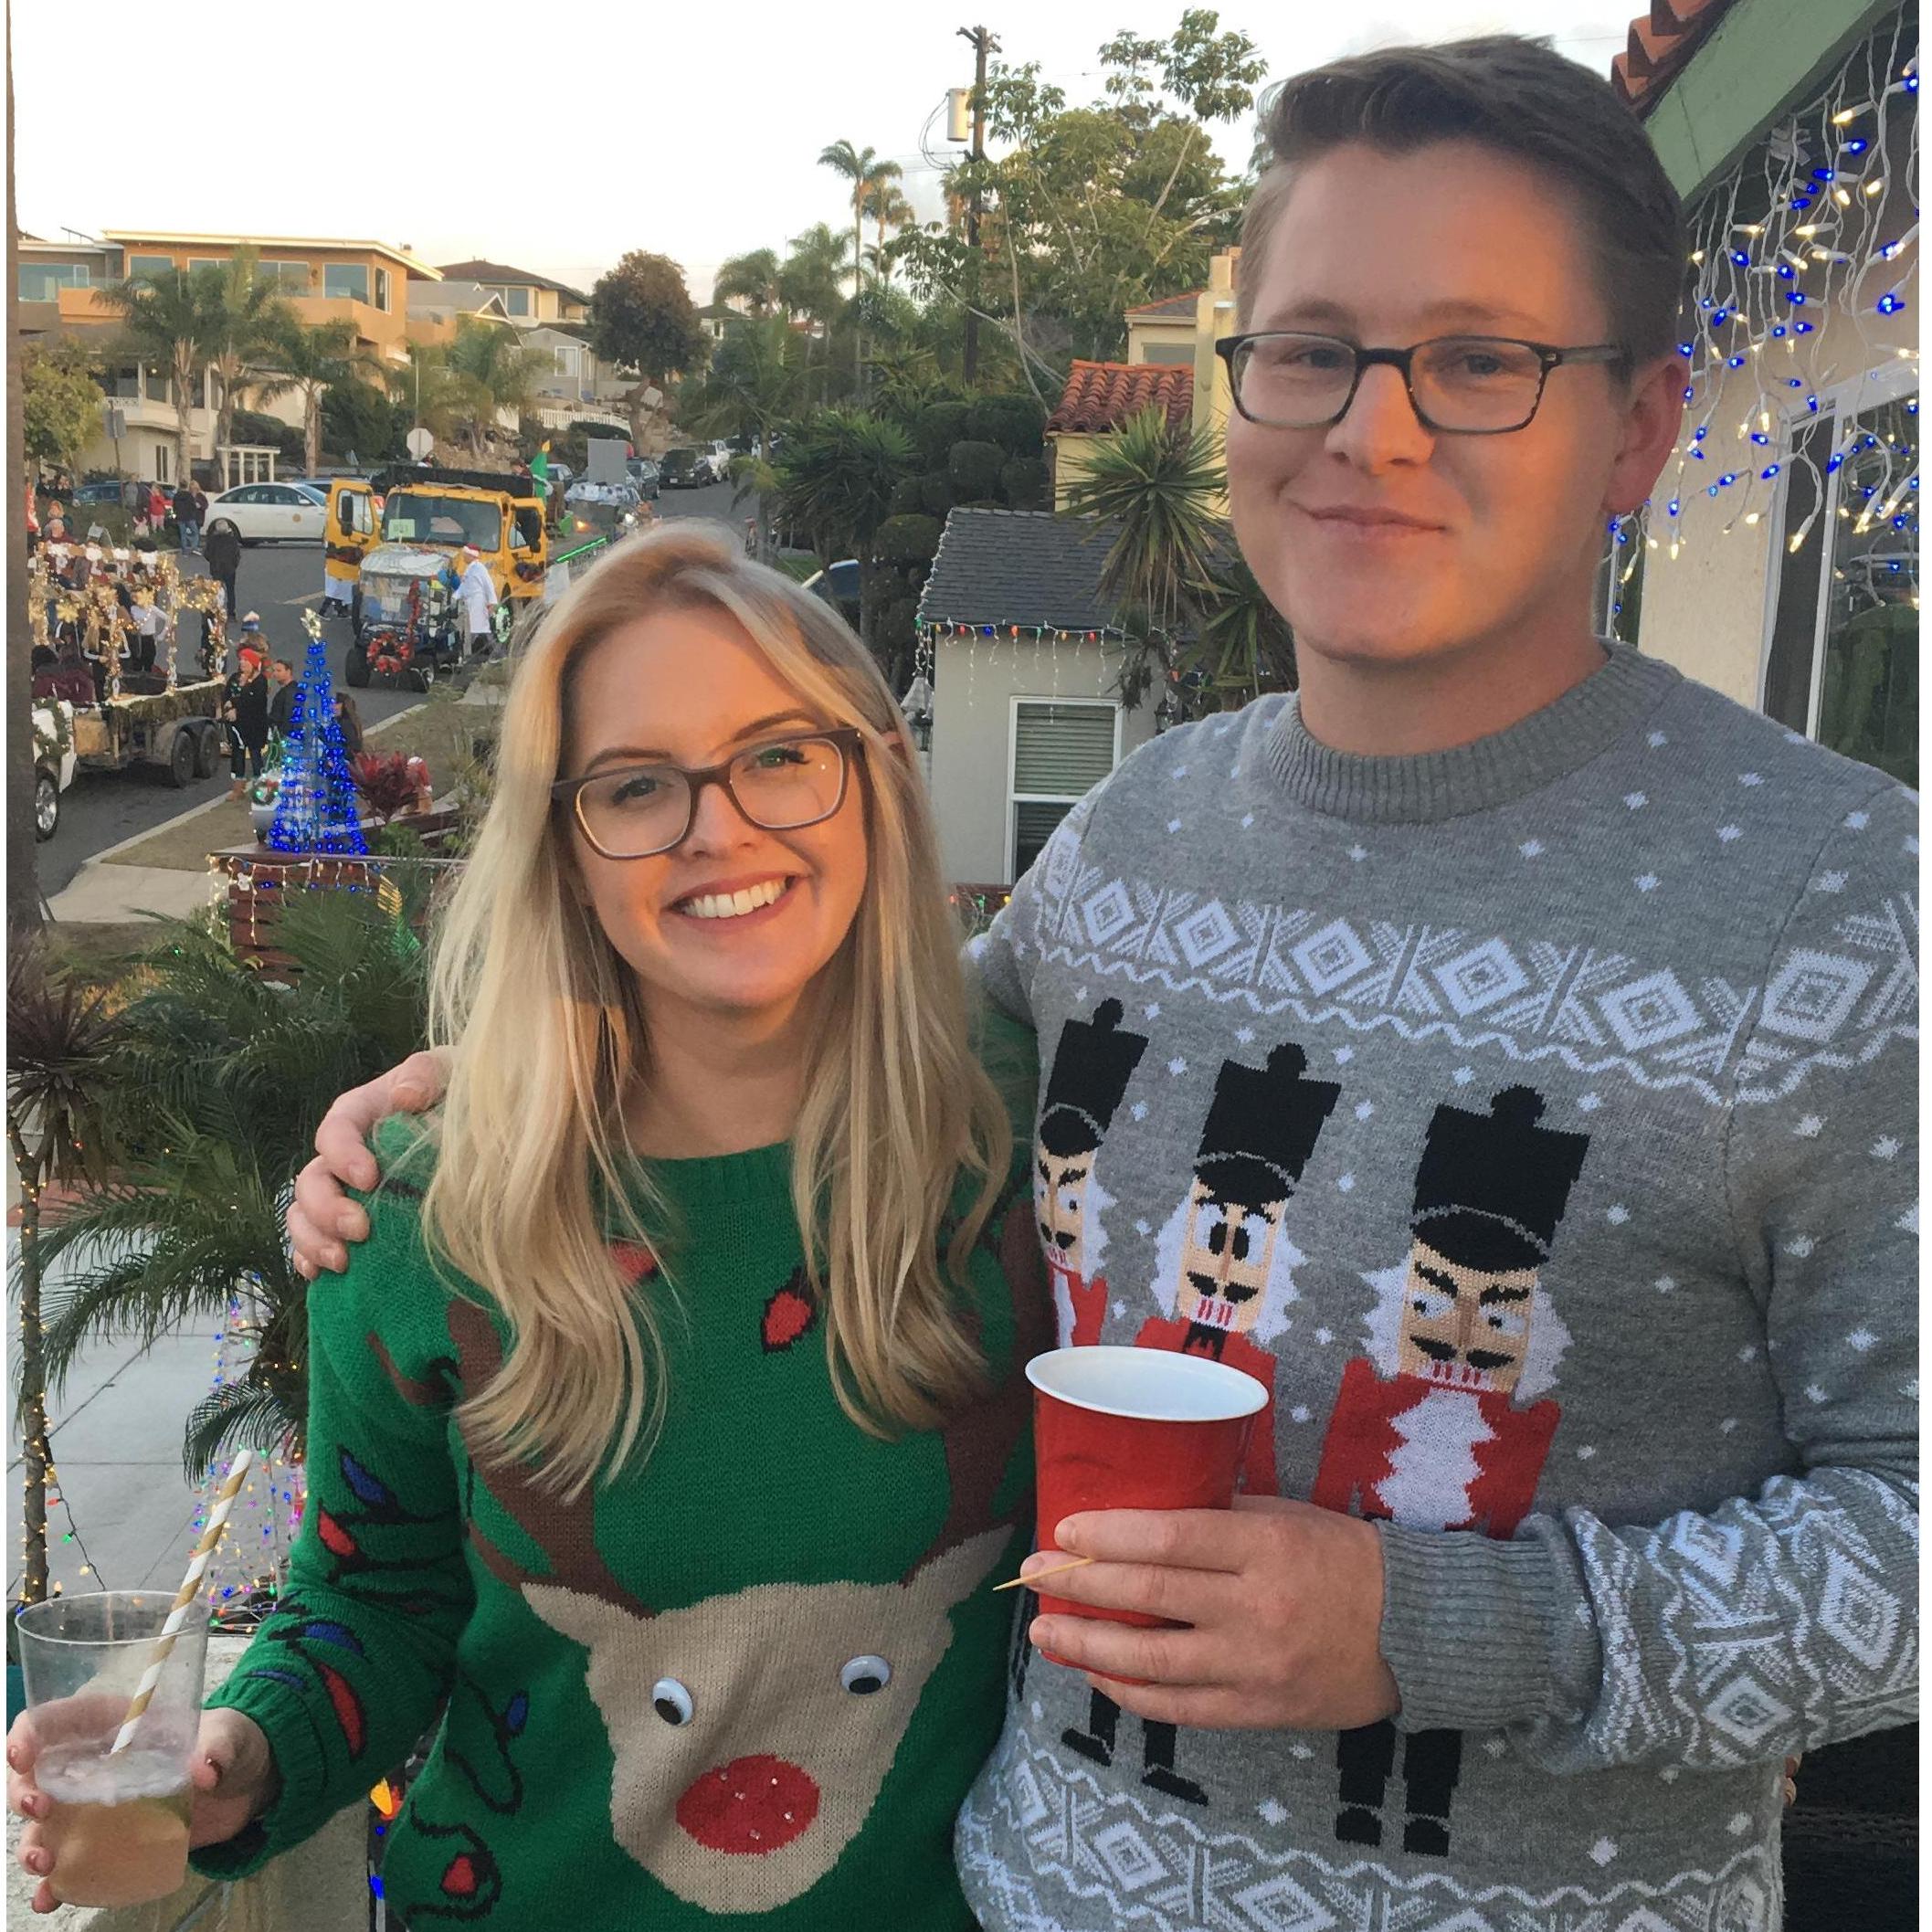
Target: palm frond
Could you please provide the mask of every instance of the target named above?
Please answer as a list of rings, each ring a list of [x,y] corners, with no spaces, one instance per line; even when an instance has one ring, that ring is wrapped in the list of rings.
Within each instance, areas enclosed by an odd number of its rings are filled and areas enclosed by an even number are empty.
[[[276,1379],[259,1378],[251,1372],[212,1391],[190,1414],[185,1430],[183,1461],[185,1477],[193,1485],[204,1482],[214,1461],[246,1444],[265,1452],[301,1429],[306,1416],[290,1408],[286,1391]]]

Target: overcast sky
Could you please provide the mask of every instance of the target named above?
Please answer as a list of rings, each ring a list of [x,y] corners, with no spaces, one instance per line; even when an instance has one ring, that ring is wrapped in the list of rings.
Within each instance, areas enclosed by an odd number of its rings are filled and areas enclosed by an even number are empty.
[[[12,6],[17,212],[22,228],[47,238],[108,227],[378,239],[437,264],[479,257],[535,269],[585,289],[628,248],[646,248],[679,260],[701,302],[720,260],[846,216],[839,181],[816,157],[840,138],[899,160],[922,218],[939,213],[946,88],[971,84],[972,52],[955,26],[985,23],[1012,64],[1032,60],[1079,105],[1099,93],[1097,47],[1117,31],[1167,35],[1188,0],[970,0],[974,14],[920,0],[910,5],[729,0],[645,9],[605,0],[554,5],[396,0],[367,9],[241,0],[198,0],[185,11],[138,0],[95,0],[81,19],[51,0]],[[1372,45],[1504,30],[1542,35],[1601,73],[1624,45],[1635,0],[1372,0],[1367,8],[1230,0],[1219,20],[1249,34],[1274,79]],[[1246,121],[1217,131],[1230,162],[1244,160],[1253,132]]]

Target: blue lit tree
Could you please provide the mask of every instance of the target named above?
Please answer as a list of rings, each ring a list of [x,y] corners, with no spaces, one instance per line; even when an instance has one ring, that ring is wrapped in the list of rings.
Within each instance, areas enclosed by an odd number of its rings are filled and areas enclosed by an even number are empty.
[[[303,618],[310,636],[305,668],[293,703],[277,795],[275,819],[267,842],[278,851],[360,856],[369,850],[360,826],[358,794],[352,776],[334,710],[333,686],[318,618],[306,611]]]

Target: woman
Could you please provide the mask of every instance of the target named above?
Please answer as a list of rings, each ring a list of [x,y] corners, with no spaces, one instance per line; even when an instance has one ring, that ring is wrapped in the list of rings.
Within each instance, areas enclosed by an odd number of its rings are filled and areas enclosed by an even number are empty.
[[[403,1758],[449,1694],[438,1747],[387,1837],[383,1886],[394,1916],[415,1925],[476,1916],[519,1927],[875,1925],[888,1897],[897,1924],[967,1932],[951,1858],[952,1817],[998,1729],[1009,1619],[991,1588],[1026,1551],[1025,1357],[1044,1343],[1045,1296],[1004,1105],[975,1054],[930,817],[889,692],[866,651],[816,598],[740,555],[730,533],[686,523],[622,546],[575,586],[531,646],[506,709],[494,798],[435,949],[430,1037],[449,1050],[449,1095],[430,1130],[389,1123],[369,1241],[311,1304],[310,1503],[284,1599],[203,1718],[193,1828],[202,1871],[230,1877],[297,1842]],[[10,1739],[10,1802],[37,1817],[30,1717]],[[996,1245],[1031,1271],[1017,1298],[1002,1278]],[[1008,1092],[1029,1106],[1032,1067],[1017,1057]],[[49,1854],[29,1829],[23,1861],[45,1875]]]
[[[266,655],[253,622],[245,622],[243,634],[251,639],[238,650],[238,671],[227,679],[222,711],[228,733],[231,765],[230,801],[245,797],[250,782],[264,775],[269,732],[269,685],[264,674]]]
[[[362,753],[364,742],[364,730],[357,708],[352,696],[345,692],[338,690],[333,694],[334,714],[341,734],[344,755],[352,760]]]

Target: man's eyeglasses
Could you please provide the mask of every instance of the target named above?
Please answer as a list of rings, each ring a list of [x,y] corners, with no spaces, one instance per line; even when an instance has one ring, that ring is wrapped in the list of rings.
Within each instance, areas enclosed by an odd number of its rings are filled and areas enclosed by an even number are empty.
[[[1351,407],[1366,368],[1384,364],[1400,372],[1413,409],[1424,428],[1435,433],[1482,435],[1507,433],[1526,428],[1536,414],[1550,371],[1564,364],[1614,364],[1625,361],[1627,353],[1616,343],[1563,347],[1494,336],[1455,336],[1432,339],[1404,349],[1364,348],[1337,336],[1268,330],[1219,338],[1215,351],[1227,363],[1234,406],[1244,418],[1264,427],[1324,429],[1340,422]]]
[[[681,843],[690,831],[699,797],[708,785],[719,784],[748,823],[766,830],[793,830],[826,820],[838,812],[845,797],[850,760],[863,741],[857,728],[846,727],[772,741],[742,752],[724,764],[697,769],[660,763],[615,768],[553,784],[552,797],[571,805],[581,830],[596,850],[612,860],[638,859],[667,852]]]

